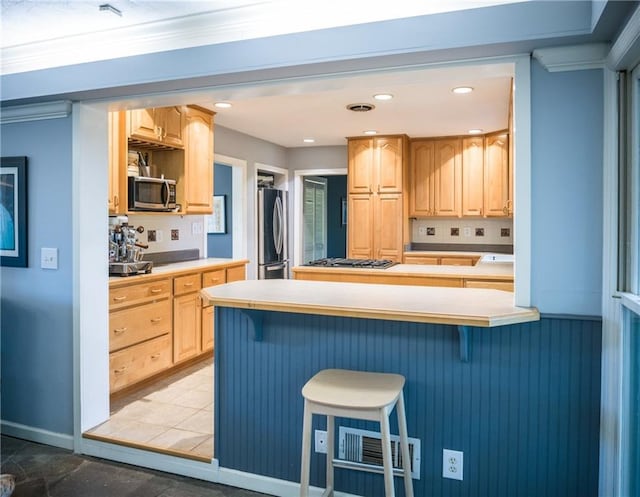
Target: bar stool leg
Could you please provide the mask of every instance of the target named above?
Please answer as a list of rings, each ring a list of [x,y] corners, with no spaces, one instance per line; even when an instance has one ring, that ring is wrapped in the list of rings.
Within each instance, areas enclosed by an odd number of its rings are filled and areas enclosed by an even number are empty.
[[[406,423],[405,406],[404,407],[403,393],[400,394],[397,404],[397,412],[401,447],[404,471],[404,475],[405,497],[413,497],[413,491],[411,471],[411,463],[408,440],[408,435]]]
[[[380,410],[381,439],[382,447],[384,472],[385,492],[385,497],[395,497],[394,485],[393,468],[389,420],[389,413],[386,408]]]
[[[326,481],[327,497],[334,497],[334,466],[333,468],[334,451],[335,429],[334,416],[327,415],[327,448],[326,471]]]
[[[301,470],[300,489],[300,497],[308,497],[309,485],[310,463],[311,441],[312,419],[312,413],[305,399],[304,408],[302,448]]]

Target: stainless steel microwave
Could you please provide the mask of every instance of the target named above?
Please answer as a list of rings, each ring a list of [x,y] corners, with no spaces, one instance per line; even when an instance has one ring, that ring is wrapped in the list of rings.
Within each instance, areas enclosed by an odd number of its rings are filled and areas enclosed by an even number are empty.
[[[128,209],[131,211],[170,211],[176,209],[176,181],[168,179],[139,176],[130,176],[128,179]]]

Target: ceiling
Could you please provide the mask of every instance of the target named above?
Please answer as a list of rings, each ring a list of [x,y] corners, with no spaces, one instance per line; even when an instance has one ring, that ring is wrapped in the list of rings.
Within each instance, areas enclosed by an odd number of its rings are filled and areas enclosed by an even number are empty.
[[[345,137],[362,135],[365,130],[376,130],[381,134],[405,133],[412,137],[466,134],[470,128],[478,128],[488,132],[506,128],[511,79],[514,70],[508,63],[490,65],[361,74],[356,76],[265,86],[239,87],[213,91],[195,102],[211,108],[216,100],[233,103],[230,109],[216,109],[216,124],[289,148],[297,147],[346,145]],[[291,8],[291,2],[276,0],[223,0],[179,1],[113,0],[108,3],[123,12],[122,16],[98,8],[108,0],[92,1],[2,0],[2,47],[35,44],[51,39],[74,36],[98,30],[107,32],[129,26],[148,26],[179,17],[192,18],[211,11],[232,11],[261,4],[274,8],[285,6]],[[447,0],[427,2],[404,2],[404,10],[395,8],[394,17],[422,14],[505,2]],[[346,105],[361,102],[375,104],[375,109],[367,113],[347,111]],[[464,95],[452,94],[451,88],[462,85],[474,87],[474,92]],[[390,92],[395,97],[389,101],[374,101],[373,94]],[[355,10],[347,20],[352,23],[360,21]],[[375,16],[380,19],[390,16],[385,9]],[[335,20],[335,14],[329,24],[346,23],[345,19]],[[314,138],[314,143],[303,143],[304,138]],[[368,0],[368,5],[373,5],[378,0]],[[359,22],[371,21],[370,16]]]

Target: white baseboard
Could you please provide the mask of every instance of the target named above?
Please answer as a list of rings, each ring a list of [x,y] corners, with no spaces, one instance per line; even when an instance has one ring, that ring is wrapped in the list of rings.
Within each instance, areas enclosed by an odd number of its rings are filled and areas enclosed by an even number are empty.
[[[70,450],[74,449],[73,435],[63,434],[12,422],[0,420],[0,431],[2,434],[39,443]]]

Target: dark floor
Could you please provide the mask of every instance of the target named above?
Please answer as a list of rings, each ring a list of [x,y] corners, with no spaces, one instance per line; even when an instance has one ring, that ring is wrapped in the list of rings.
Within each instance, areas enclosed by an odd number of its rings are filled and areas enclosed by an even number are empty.
[[[257,497],[265,495],[180,476],[75,454],[66,450],[8,437],[3,435],[0,442],[1,464],[1,473],[12,473],[16,480],[16,489],[11,497]]]

